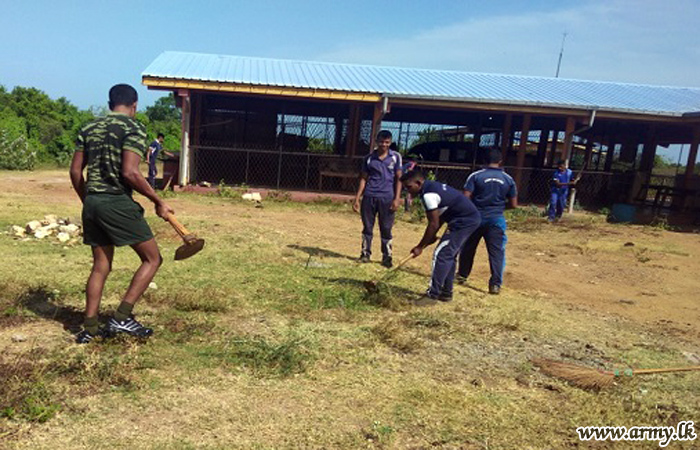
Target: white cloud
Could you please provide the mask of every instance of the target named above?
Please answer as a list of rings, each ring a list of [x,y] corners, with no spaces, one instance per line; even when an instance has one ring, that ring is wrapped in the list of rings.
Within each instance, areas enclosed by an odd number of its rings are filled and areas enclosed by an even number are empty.
[[[616,0],[590,2],[581,6],[544,12],[529,10],[526,6],[510,14],[485,18],[460,20],[442,27],[417,31],[415,35],[397,37],[390,40],[357,42],[317,56],[318,60],[368,64],[545,76],[554,76],[563,32],[568,32],[560,76],[570,78],[670,85],[700,86],[700,39],[697,24],[700,2],[689,0],[667,1],[639,0],[635,1]]]

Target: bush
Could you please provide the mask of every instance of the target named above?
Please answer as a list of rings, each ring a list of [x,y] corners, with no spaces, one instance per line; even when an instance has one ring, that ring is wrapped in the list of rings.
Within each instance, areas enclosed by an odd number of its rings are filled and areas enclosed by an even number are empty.
[[[10,138],[9,133],[4,130],[0,130],[0,169],[17,170],[32,170],[37,162],[36,152],[31,149],[25,137],[21,136],[14,139]]]

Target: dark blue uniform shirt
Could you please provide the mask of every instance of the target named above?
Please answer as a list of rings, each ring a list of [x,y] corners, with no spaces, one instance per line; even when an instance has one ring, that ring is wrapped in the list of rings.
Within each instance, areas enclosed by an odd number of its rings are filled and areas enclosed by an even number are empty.
[[[441,222],[447,222],[449,231],[455,231],[479,225],[481,221],[479,212],[472,202],[459,191],[445,184],[429,180],[426,180],[421,191],[421,199],[426,211],[438,210],[440,216]]]
[[[471,200],[480,212],[483,221],[494,219],[501,217],[506,207],[507,199],[513,198],[517,196],[517,192],[516,185],[512,177],[504,172],[501,168],[494,168],[488,167],[472,173],[467,179],[463,190],[472,192]]]
[[[149,149],[150,154],[149,155],[149,165],[155,167],[157,158],[159,153],[162,149],[162,144],[156,139],[150,144]]]
[[[396,175],[401,173],[402,167],[402,158],[400,153],[391,150],[383,160],[379,158],[377,151],[374,151],[363,159],[362,171],[367,177],[366,185],[364,195],[368,197],[376,197],[386,199],[394,199]]]

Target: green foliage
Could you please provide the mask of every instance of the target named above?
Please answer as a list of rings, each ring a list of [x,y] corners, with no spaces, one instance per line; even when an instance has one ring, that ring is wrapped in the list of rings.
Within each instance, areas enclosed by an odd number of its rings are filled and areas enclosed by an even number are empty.
[[[16,142],[20,149],[14,148],[14,152],[24,156],[15,156],[19,163],[6,164],[2,166],[10,169],[31,169],[37,161],[64,165],[71,159],[78,130],[94,116],[90,111],[81,111],[64,98],[53,100],[44,92],[35,88],[15,87],[10,93],[3,88],[0,92],[0,130],[6,131],[5,139],[11,142]]]
[[[146,126],[149,143],[157,137],[158,133],[163,133],[165,137],[163,144],[163,148],[171,152],[180,150],[181,136],[181,110],[177,108],[174,95],[171,92],[169,95],[158,99],[152,106],[147,107],[145,113],[139,113],[137,118]]]
[[[36,163],[48,163],[63,166],[67,165],[72,157],[78,133],[83,126],[95,118],[108,114],[109,110],[103,106],[81,110],[62,97],[54,100],[41,90],[29,87],[16,87],[10,92],[0,85],[0,130],[4,140],[0,149],[0,168],[16,170],[31,170]],[[181,114],[175,103],[175,97],[171,94],[157,100],[153,106],[147,107],[145,112],[138,112],[136,117],[146,128],[149,140],[155,139],[158,133],[163,133],[165,137],[164,148],[170,151],[179,151],[181,138]],[[10,149],[8,143],[13,145]]]
[[[430,142],[441,141],[457,141],[456,135],[452,136],[445,136],[442,130],[430,126],[424,130],[418,132],[415,140],[410,143],[409,147],[413,147],[417,145]]]
[[[308,142],[308,146],[307,148],[309,152],[316,153],[333,154],[334,150],[333,144],[329,142],[325,139],[319,138],[315,138],[311,137]]]
[[[30,147],[25,137],[21,135],[15,138],[10,138],[12,132],[0,129],[0,169],[17,170],[31,170],[35,166],[36,160],[36,153]]]

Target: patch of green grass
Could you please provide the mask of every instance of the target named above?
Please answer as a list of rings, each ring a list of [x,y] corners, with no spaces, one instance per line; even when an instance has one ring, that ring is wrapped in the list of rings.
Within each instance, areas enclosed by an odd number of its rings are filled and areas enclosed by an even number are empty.
[[[212,345],[203,346],[198,352],[198,356],[228,366],[239,367],[250,370],[255,374],[261,376],[277,376],[286,377],[304,372],[313,358],[308,348],[308,342],[301,338],[289,336],[280,340],[274,341],[264,337],[233,337]]]

